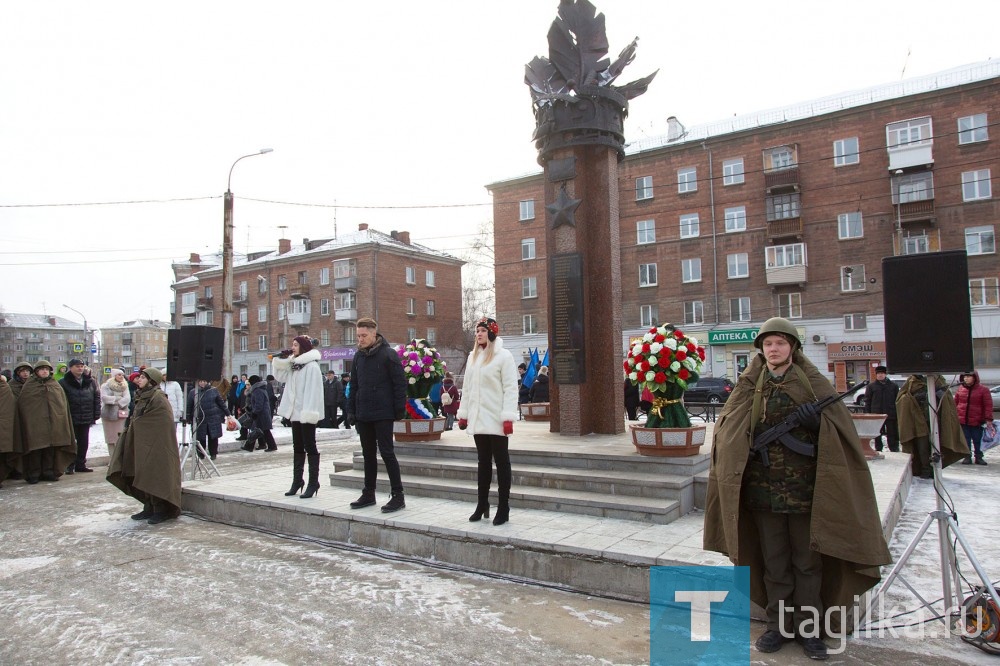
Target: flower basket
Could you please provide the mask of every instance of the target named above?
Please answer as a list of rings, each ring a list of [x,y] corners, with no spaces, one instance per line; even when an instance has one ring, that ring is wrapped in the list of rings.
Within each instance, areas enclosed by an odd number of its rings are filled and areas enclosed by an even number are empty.
[[[655,398],[647,416],[645,428],[691,428],[690,418],[683,403],[683,395],[690,382],[697,381],[703,368],[705,352],[695,338],[691,338],[668,322],[649,330],[628,352],[623,365],[627,378],[641,389],[647,388]]]
[[[444,430],[446,419],[441,417],[426,419],[407,419],[393,422],[393,429],[395,442],[419,442],[440,440],[441,435]]]
[[[521,414],[525,420],[532,421],[546,421],[550,420],[550,402],[542,403],[523,403],[519,406]]]
[[[404,420],[430,420],[435,418],[434,408],[429,398],[431,388],[444,377],[446,365],[437,350],[422,339],[413,339],[406,345],[397,345],[396,351],[402,365],[407,383],[407,399]]]
[[[651,428],[634,425],[630,427],[634,446],[640,455],[667,457],[677,457],[697,455],[705,442],[706,426],[702,425],[683,428]]]

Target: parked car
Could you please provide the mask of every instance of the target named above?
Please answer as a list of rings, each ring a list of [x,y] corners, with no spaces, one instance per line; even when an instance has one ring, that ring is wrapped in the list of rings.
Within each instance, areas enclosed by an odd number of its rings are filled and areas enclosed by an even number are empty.
[[[684,396],[685,402],[720,403],[725,403],[734,388],[734,383],[727,378],[700,377],[697,382],[689,384]]]
[[[1000,385],[990,388],[991,397],[993,402],[993,407],[994,419],[1000,419]]]

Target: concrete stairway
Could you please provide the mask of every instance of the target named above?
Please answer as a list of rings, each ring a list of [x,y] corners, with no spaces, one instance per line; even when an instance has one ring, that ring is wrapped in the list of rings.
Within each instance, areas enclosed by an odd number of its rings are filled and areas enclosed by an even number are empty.
[[[707,455],[678,458],[643,457],[636,454],[611,454],[588,450],[586,446],[562,446],[558,450],[529,448],[511,450],[512,470],[511,507],[539,509],[667,525],[696,506],[696,476],[705,474],[710,463]],[[395,448],[406,493],[420,496],[476,502],[477,464],[475,446],[430,442],[397,444]],[[333,486],[361,489],[363,485],[363,459],[360,451],[355,451],[352,460],[335,461],[330,481]],[[386,470],[379,459],[379,487],[387,491]],[[494,481],[490,503],[496,505],[496,486]]]

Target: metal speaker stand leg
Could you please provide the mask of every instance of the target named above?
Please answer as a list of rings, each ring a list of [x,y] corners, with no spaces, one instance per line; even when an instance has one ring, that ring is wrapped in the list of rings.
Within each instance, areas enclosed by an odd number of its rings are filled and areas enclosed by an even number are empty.
[[[221,473],[210,458],[204,446],[196,438],[197,430],[204,415],[199,408],[201,393],[199,387],[195,384],[194,408],[192,418],[187,418],[187,381],[184,385],[184,423],[180,447],[180,465],[181,477],[188,480],[205,479],[215,476],[221,477]],[[190,458],[190,471],[186,477],[185,467]],[[188,430],[190,426],[191,442],[188,441]],[[198,418],[197,423],[192,419]]]
[[[978,560],[958,524],[956,512],[948,510],[944,502],[945,489],[942,474],[940,434],[936,388],[937,375],[929,373],[926,377],[929,418],[929,438],[931,446],[931,460],[937,508],[929,513],[877,591],[871,596],[865,607],[864,613],[859,617],[858,631],[863,632],[872,628],[871,614],[879,599],[883,597],[897,579],[903,583],[925,608],[944,623],[947,633],[951,634],[950,611],[961,608],[963,602],[957,564],[957,552],[952,546],[950,535],[954,535],[980,580],[990,598],[1000,608],[1000,598],[987,573]],[[901,572],[934,521],[937,523],[940,555],[943,613],[935,610],[932,603],[923,598],[902,576]]]

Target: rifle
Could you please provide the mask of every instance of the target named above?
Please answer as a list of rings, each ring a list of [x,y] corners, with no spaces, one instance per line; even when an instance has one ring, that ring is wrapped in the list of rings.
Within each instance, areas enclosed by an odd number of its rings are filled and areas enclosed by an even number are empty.
[[[809,443],[803,442],[791,435],[791,431],[802,426],[796,412],[792,412],[783,421],[754,437],[750,454],[758,452],[765,467],[770,467],[767,446],[773,442],[778,441],[789,449],[806,456],[815,457],[816,453],[816,445]],[[870,383],[866,379],[842,394],[829,396],[813,403],[818,414],[827,407],[849,396]]]

